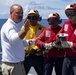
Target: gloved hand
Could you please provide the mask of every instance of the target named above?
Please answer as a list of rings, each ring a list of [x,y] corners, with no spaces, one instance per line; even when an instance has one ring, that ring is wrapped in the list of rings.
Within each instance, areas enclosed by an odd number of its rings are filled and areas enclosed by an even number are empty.
[[[53,48],[52,43],[53,42],[49,43],[45,43],[44,46],[45,49],[49,50]]]
[[[28,39],[30,40],[26,40],[29,45],[35,44],[35,39]]]
[[[73,46],[73,42],[66,41],[62,41],[64,42],[61,42],[63,48],[72,48]]]
[[[62,48],[61,42],[57,42],[55,41],[52,43],[53,47],[60,48]]]
[[[35,39],[30,39],[29,42],[30,45],[35,44]]]

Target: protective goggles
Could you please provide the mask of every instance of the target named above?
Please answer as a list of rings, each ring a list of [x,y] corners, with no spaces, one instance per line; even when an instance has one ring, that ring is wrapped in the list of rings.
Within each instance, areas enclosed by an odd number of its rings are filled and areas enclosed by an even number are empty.
[[[49,22],[50,23],[59,22],[59,18],[50,18],[46,20]]]
[[[27,19],[32,20],[38,20],[39,18],[39,16],[34,16],[36,15],[31,16],[33,15],[29,15],[28,14]]]
[[[66,10],[65,13],[68,18],[70,16],[71,17],[76,15],[76,11],[74,10]]]

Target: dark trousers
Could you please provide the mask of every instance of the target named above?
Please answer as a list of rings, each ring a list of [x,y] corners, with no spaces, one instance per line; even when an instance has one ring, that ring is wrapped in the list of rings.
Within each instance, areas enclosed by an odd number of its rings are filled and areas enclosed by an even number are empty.
[[[62,75],[76,75],[76,59],[71,59],[70,57],[66,57],[65,59],[64,57],[63,67],[62,71]]]
[[[43,56],[42,55],[40,56],[33,55],[35,56],[29,56],[25,58],[24,65],[26,73],[26,75],[29,73],[31,67],[35,67],[34,68],[37,73],[37,75],[43,75]]]
[[[51,57],[46,58],[48,57],[44,57],[44,74],[42,75],[52,75],[53,65],[55,67],[55,71],[56,75],[62,75],[62,69],[63,59],[65,58],[61,58]]]

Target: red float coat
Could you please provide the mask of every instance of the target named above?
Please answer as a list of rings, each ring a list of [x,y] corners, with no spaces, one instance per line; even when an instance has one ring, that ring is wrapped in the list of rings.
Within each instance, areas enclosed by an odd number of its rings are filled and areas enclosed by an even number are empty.
[[[55,41],[57,41],[56,36],[61,28],[59,25],[57,28],[53,28],[49,27],[44,29],[44,30],[39,36],[36,40],[36,43],[40,48],[44,47],[44,43],[49,43]],[[48,53],[44,53],[44,55],[47,55],[49,57],[64,57],[64,51],[62,50],[61,52],[57,50],[59,49],[55,47],[51,49],[51,51],[50,49]]]
[[[62,32],[68,34],[67,41],[73,42],[73,48],[65,48],[66,54],[67,55],[71,57],[72,59],[76,59],[76,23],[74,24],[72,24],[69,20],[65,22],[60,32]]]

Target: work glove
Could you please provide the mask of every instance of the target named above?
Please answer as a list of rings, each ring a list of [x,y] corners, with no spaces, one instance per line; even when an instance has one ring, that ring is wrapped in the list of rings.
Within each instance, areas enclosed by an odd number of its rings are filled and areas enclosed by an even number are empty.
[[[34,45],[35,43],[35,39],[30,39],[29,42],[30,45]]]
[[[34,45],[35,43],[35,39],[28,39],[30,40],[26,40],[29,46],[30,45]]]
[[[52,43],[53,42],[49,43],[45,43],[44,46],[45,49],[49,50],[53,48]]]
[[[73,46],[73,42],[66,41],[62,41],[64,42],[61,42],[63,48],[72,48]]]
[[[62,48],[61,42],[57,42],[55,40],[52,44],[52,46],[58,48]]]

